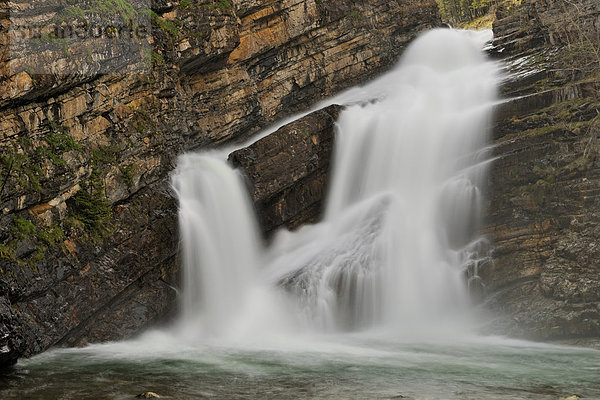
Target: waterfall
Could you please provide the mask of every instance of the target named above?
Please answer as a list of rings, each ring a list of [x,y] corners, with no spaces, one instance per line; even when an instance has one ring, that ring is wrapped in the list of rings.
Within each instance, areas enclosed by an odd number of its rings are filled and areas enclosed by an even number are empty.
[[[246,186],[240,173],[232,169],[217,153],[202,154],[187,154],[181,157],[172,180],[179,199],[179,224],[181,233],[182,281],[182,307],[180,320],[177,327],[179,335],[192,342],[200,338],[243,336],[256,325],[269,324],[269,319],[284,319],[272,305],[277,303],[260,278],[262,252],[261,239]]]
[[[270,316],[268,324],[261,318],[262,329],[270,329],[282,315],[295,315],[305,327],[322,331],[343,331],[385,326],[399,333],[433,331],[448,321],[460,321],[469,309],[467,274],[471,274],[469,282],[476,283],[476,261],[485,256],[480,250],[484,240],[475,236],[481,215],[483,186],[488,157],[486,146],[491,113],[496,96],[497,67],[483,57],[481,36],[441,28],[423,34],[411,44],[395,69],[369,85],[349,91],[329,101],[349,104],[340,115],[336,128],[336,142],[331,181],[323,222],[293,233],[282,232],[267,251],[261,247],[252,208],[242,178],[224,162],[224,156],[190,154],[182,156],[173,181],[179,196],[184,274],[183,327],[195,321],[190,332],[208,329],[229,329],[235,321],[257,313]],[[263,302],[253,303],[248,299],[260,292]],[[288,294],[289,303],[282,300],[281,290]]]

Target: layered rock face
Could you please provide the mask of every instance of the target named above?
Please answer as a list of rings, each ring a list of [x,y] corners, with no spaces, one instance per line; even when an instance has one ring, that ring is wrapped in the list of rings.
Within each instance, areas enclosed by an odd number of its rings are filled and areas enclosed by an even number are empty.
[[[483,268],[481,274],[487,286],[488,300],[486,304],[498,317],[492,326],[493,332],[540,340],[580,339],[581,343],[600,339],[600,253],[598,240],[600,233],[600,165],[599,161],[600,109],[600,5],[597,1],[580,0],[573,2],[531,0],[518,7],[499,9],[495,25],[495,52],[505,59],[509,76],[504,88],[504,97],[510,100],[500,108],[495,129],[495,160],[491,173],[489,210],[486,230],[494,245],[494,261]]]
[[[86,4],[64,8],[51,0],[41,0],[28,3],[0,3],[0,40],[2,47],[0,70],[0,312],[0,366],[56,345],[72,345],[126,337],[170,313],[175,305],[178,269],[177,205],[167,177],[181,152],[247,137],[277,119],[306,108],[313,102],[382,72],[394,62],[408,42],[420,32],[440,24],[435,2],[410,0],[357,2],[345,0],[237,0],[157,1],[146,6],[137,1]],[[128,19],[131,26],[142,27],[149,21],[152,32],[137,42],[123,41],[113,47],[94,37],[65,39],[53,33],[57,28],[108,20],[118,23]],[[280,215],[263,215],[269,230],[281,225],[292,226],[315,218],[319,211],[318,196],[311,190],[272,198],[255,191],[256,199],[280,207]],[[314,146],[325,155],[330,149],[331,122],[322,125],[310,123],[288,130],[280,145]],[[39,36],[40,51],[34,52],[11,47],[11,25],[30,21],[51,27]],[[323,181],[324,158],[318,159],[303,171],[289,171],[292,180]],[[310,203],[311,211],[302,213],[289,199]],[[240,155],[234,162],[253,163]]]

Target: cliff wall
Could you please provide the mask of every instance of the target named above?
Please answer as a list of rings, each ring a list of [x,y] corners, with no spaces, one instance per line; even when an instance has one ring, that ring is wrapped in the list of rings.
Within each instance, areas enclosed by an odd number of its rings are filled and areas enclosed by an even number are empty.
[[[124,338],[172,313],[175,304],[178,273],[177,205],[167,177],[182,151],[205,148],[251,135],[275,120],[308,107],[317,100],[385,71],[417,33],[440,24],[435,1],[263,0],[157,0],[151,4],[134,1],[83,2],[66,8],[56,0],[0,2],[0,263],[0,367],[55,345],[73,345]],[[135,40],[110,42],[97,37],[64,37],[59,34],[69,27],[85,27],[107,23],[149,28],[151,33]],[[14,47],[14,27],[35,23],[43,27],[32,48]],[[315,208],[304,217],[314,220],[319,205],[311,200]],[[285,223],[274,219],[272,227]]]
[[[505,59],[509,76],[504,86],[504,99],[512,99],[499,108],[494,139],[494,154],[497,158],[493,165],[490,177],[490,200],[485,232],[491,237],[494,248],[493,261],[481,270],[488,294],[486,305],[498,317],[490,327],[492,332],[539,340],[573,340],[585,343],[600,340],[600,254],[598,246],[599,228],[600,166],[599,162],[600,104],[600,4],[594,0],[560,1],[529,0],[518,6],[500,7],[494,25],[495,49],[492,53]]]

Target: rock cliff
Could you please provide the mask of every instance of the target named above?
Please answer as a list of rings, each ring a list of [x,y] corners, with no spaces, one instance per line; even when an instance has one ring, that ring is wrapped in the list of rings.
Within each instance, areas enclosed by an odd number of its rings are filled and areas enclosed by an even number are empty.
[[[600,106],[600,3],[592,0],[562,1],[529,0],[518,6],[500,6],[494,26],[495,37],[493,53],[504,58],[509,76],[504,86],[504,97],[511,100],[499,108],[494,140],[496,160],[491,171],[490,200],[486,231],[494,245],[493,262],[483,268],[481,274],[487,285],[488,297],[486,305],[499,316],[490,329],[494,332],[541,340],[578,340],[582,343],[600,340],[600,254],[598,246],[599,227],[600,166],[599,162]]]
[[[88,342],[124,338],[165,317],[174,308],[178,273],[177,205],[168,180],[179,153],[248,137],[270,123],[353,84],[361,82],[385,70],[419,32],[440,24],[435,1],[263,0],[156,0],[152,4],[123,0],[75,3],[65,8],[59,0],[0,2],[0,260],[0,367],[56,345],[79,345]],[[279,215],[263,214],[269,230],[281,225],[291,226],[317,216],[320,189],[310,187],[304,192],[287,191],[284,197],[265,197],[260,190],[254,193],[256,199],[280,207]],[[330,149],[330,123],[315,126],[299,124],[280,145],[314,146],[324,156]],[[98,26],[111,22],[110,39],[126,34],[117,27],[147,28],[148,34],[136,40],[108,41],[96,36],[64,37],[64,29]],[[292,180],[322,183],[325,158],[316,158],[305,171],[288,171]],[[42,29],[29,49],[15,45],[14,26],[41,25]],[[310,202],[311,211],[301,212],[289,199]],[[251,163],[239,153],[232,161]]]

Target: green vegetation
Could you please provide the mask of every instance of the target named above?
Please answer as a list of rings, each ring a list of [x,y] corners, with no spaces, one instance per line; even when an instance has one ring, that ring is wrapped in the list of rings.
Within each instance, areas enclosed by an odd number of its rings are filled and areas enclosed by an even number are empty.
[[[37,192],[41,192],[41,187],[39,179],[44,174],[39,165],[34,164],[26,154],[18,152],[15,147],[4,150],[5,154],[0,156],[0,168],[3,172],[2,183],[0,186],[0,194],[2,194],[6,185],[12,182],[17,184],[26,190],[31,190]]]
[[[443,20],[450,23],[455,24],[460,22],[471,21],[484,16],[488,13],[493,5],[497,4],[497,0],[436,0]]]
[[[41,227],[34,224],[31,220],[20,217],[13,217],[13,225],[10,230],[11,235],[5,241],[5,243],[0,243],[0,259],[12,261],[20,266],[36,270],[35,264],[44,260],[49,247],[62,249],[65,238],[64,232],[60,226],[56,224],[49,227]],[[20,241],[27,240],[35,246],[35,250],[26,252],[26,254],[17,256],[17,249]],[[0,273],[5,273],[1,268]]]
[[[83,20],[92,15],[99,15],[103,20],[107,20],[116,16],[123,21],[135,20],[138,15],[138,11],[128,0],[93,0],[89,2],[79,1],[75,1],[76,5],[71,5],[64,8],[55,18],[55,22],[59,22],[68,21],[74,19],[78,19]]]
[[[43,139],[50,147],[53,153],[62,153],[73,150],[80,150],[80,146],[75,142],[74,138],[70,135],[68,126],[59,126],[54,122],[50,122],[50,124],[52,129]]]
[[[36,252],[31,256],[31,260],[34,262],[41,262],[45,259],[47,248],[47,247],[42,245],[38,245],[36,248]]]
[[[62,52],[65,56],[69,55],[69,43],[67,39],[61,38],[51,33],[49,34],[44,33],[40,35],[40,37],[32,39],[31,43],[35,45],[41,49],[50,49],[56,51]]]
[[[361,11],[359,10],[353,10],[349,15],[349,17],[355,20],[357,20],[363,17],[363,15]]]
[[[22,135],[12,146],[3,148],[0,157],[0,195],[4,193],[5,185],[18,184],[22,189],[38,192],[42,191],[40,180],[45,177],[45,173],[41,166],[49,164],[48,160],[55,168],[66,168],[66,162],[62,157],[64,153],[74,150],[82,150],[70,134],[67,126],[60,126],[50,121],[50,132],[41,138],[43,143],[34,145],[30,138]]]
[[[172,37],[177,38],[180,34],[179,30],[173,22],[165,20],[158,15],[157,13],[150,9],[145,9],[146,14],[150,17],[152,24],[157,27],[168,35]]]
[[[90,162],[92,170],[89,178],[87,182],[81,184],[81,190],[76,193],[68,202],[71,210],[71,217],[82,224],[71,224],[73,225],[83,226],[91,238],[98,242],[105,238],[112,232],[112,228],[109,224],[108,221],[112,215],[112,206],[105,196],[105,185],[102,177],[104,169],[108,166],[117,164],[119,149],[115,147],[107,146],[101,146],[92,151]]]
[[[441,16],[443,21],[464,29],[491,29],[493,21],[495,20],[495,11],[498,5],[502,4],[505,7],[509,9],[520,5],[522,0],[435,0],[437,1]]]
[[[50,246],[53,247],[57,246],[65,240],[64,232],[60,226],[52,226],[52,227],[40,229],[37,234],[38,238]]]
[[[179,8],[184,9],[189,8],[187,7],[192,7],[194,4],[188,0],[182,0],[179,5]]]
[[[104,228],[112,214],[112,210],[110,202],[104,197],[104,184],[101,178],[98,168],[94,166],[92,169],[92,173],[88,182],[82,184],[81,190],[74,195],[68,202],[71,212],[71,216],[82,224],[86,231],[95,235],[98,234],[102,237],[105,230]]]
[[[205,5],[209,8],[213,9],[217,9],[228,10],[233,8],[231,4],[230,4],[228,0],[218,0],[213,2],[213,4],[211,4]]]
[[[12,147],[2,151],[6,154],[0,155],[0,173],[1,177],[0,194],[4,193],[4,189],[9,182],[15,182],[23,188],[27,190],[32,190],[37,192],[41,192],[40,178],[43,174],[41,167],[33,162],[29,156]]]
[[[103,164],[110,165],[116,165],[117,161],[120,150],[118,147],[112,146],[100,146],[93,150],[91,159],[92,169],[96,168],[100,168]]]
[[[63,46],[67,46],[68,45],[68,41],[64,38],[60,38],[51,32],[50,34],[41,34],[39,38],[37,39],[39,43],[47,45],[50,44],[58,44]]]
[[[123,178],[127,185],[131,185],[133,183],[134,175],[134,168],[133,164],[127,164],[127,165],[120,167],[119,168],[120,171],[123,177]]]
[[[86,10],[78,6],[73,5],[63,8],[59,14],[58,13],[58,18],[63,21],[67,20],[78,19],[82,19],[84,18],[86,14]]]
[[[461,22],[457,23],[456,25],[458,28],[472,30],[477,30],[492,29],[492,25],[495,20],[495,16],[493,12],[488,12],[488,13],[480,17],[474,19]]]
[[[51,122],[52,130],[42,138],[48,146],[46,147],[36,147],[35,154],[37,160],[44,158],[50,159],[55,165],[63,166],[66,165],[65,160],[60,156],[65,153],[74,150],[80,150],[80,146],[75,141],[73,137],[69,133],[69,128],[65,126],[57,126],[55,123]]]
[[[154,67],[158,65],[161,65],[165,63],[164,59],[160,54],[153,50],[143,47],[142,50],[145,60],[146,63],[149,64]]]
[[[109,202],[103,196],[103,184],[100,188],[93,185],[85,185],[70,201],[72,206],[73,216],[84,224],[86,228],[96,231],[101,230],[103,224],[111,215],[111,207]]]
[[[41,180],[50,177],[73,173],[71,163],[66,161],[76,158],[82,161],[87,159],[91,171],[89,176],[84,182],[80,182],[81,189],[66,201],[68,214],[59,224],[44,227],[42,220],[33,219],[28,215],[15,217],[10,221],[6,236],[0,245],[0,258],[27,268],[35,269],[37,264],[45,259],[49,249],[59,248],[64,252],[66,248],[64,242],[68,236],[76,235],[82,243],[89,242],[101,244],[113,233],[114,228],[110,223],[112,212],[112,206],[106,196],[104,179],[108,171],[118,169],[124,182],[130,185],[134,183],[135,167],[133,163],[119,165],[122,149],[115,146],[100,146],[90,150],[85,149],[73,139],[68,127],[51,122],[46,127],[48,133],[31,139],[25,136],[16,139],[9,145],[2,148],[0,154],[0,193],[31,195],[32,191],[42,192]],[[150,124],[150,115],[146,110],[135,111],[135,118],[140,124]],[[17,250],[24,239],[30,243],[20,255]],[[72,152],[69,158],[63,158],[66,152]],[[138,129],[146,130],[145,125]]]
[[[134,117],[132,121],[133,126],[134,126],[136,131],[140,134],[144,134],[147,130],[154,127],[154,125],[147,110],[141,108],[139,109],[132,109],[134,113]]]
[[[0,260],[14,260],[15,258],[15,250],[13,246],[7,245],[0,243]]]
[[[14,221],[15,226],[13,228],[13,234],[18,238],[24,238],[30,236],[36,232],[36,228],[31,221],[21,218],[15,218]]]
[[[123,20],[134,19],[137,15],[137,11],[129,1],[125,0],[95,0],[90,3],[89,13],[90,12],[103,15],[117,15]]]

